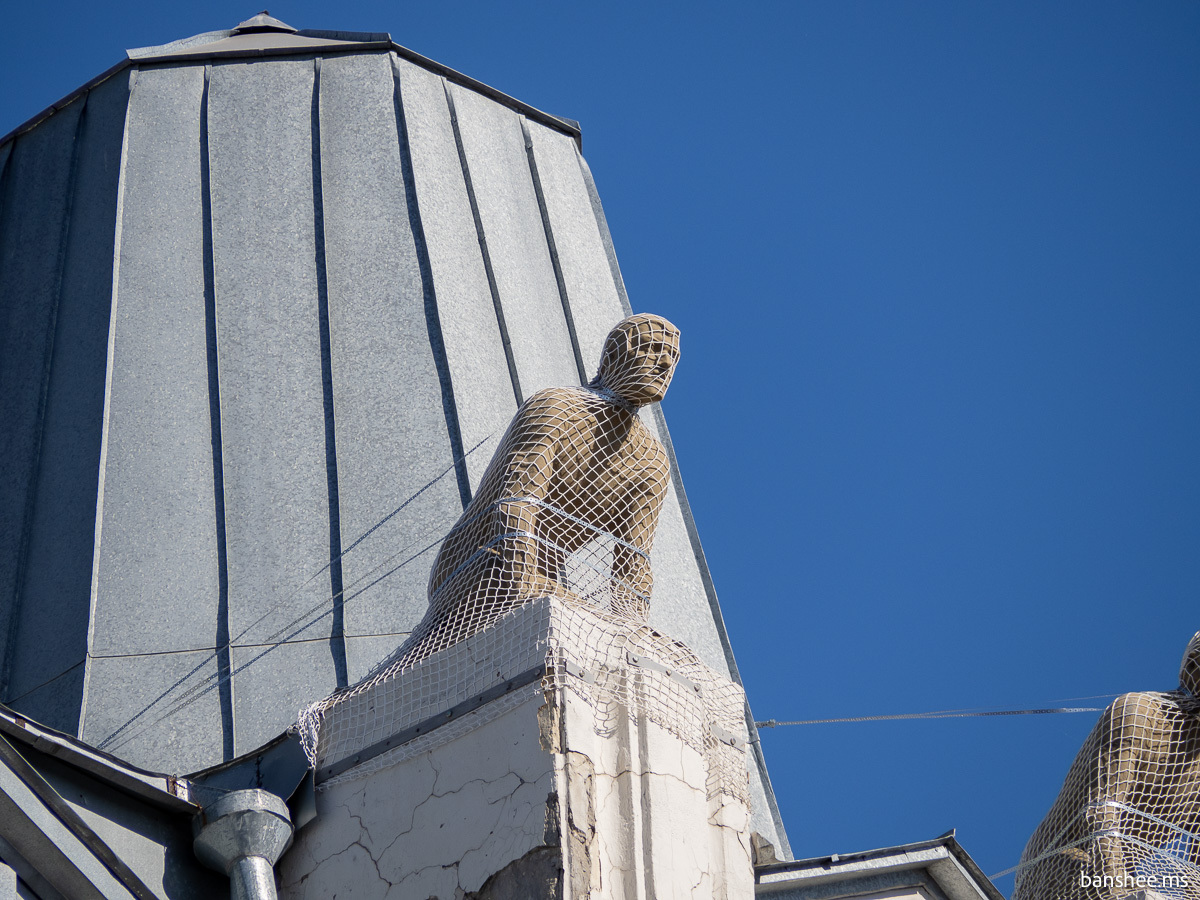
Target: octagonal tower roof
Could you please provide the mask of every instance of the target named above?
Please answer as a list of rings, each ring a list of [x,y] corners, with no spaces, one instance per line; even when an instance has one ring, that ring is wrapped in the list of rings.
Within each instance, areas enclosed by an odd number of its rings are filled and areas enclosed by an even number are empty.
[[[0,140],[0,529],[0,699],[32,717],[150,769],[187,772],[247,752],[290,725],[299,706],[360,677],[401,643],[425,610],[426,578],[438,542],[463,510],[517,404],[541,387],[585,383],[594,371],[606,332],[631,310],[575,122],[542,112],[391,42],[389,35],[300,30],[261,14],[233,28],[131,52],[121,63]],[[738,676],[673,453],[673,482],[655,541],[652,625],[694,648],[711,667]],[[753,774],[756,829],[786,849],[762,759]],[[670,450],[665,421],[656,406],[647,418]]]

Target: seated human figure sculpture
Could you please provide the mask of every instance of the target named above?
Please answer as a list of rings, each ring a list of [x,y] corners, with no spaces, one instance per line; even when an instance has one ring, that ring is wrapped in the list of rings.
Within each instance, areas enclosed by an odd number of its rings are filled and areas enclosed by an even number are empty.
[[[1022,856],[1013,896],[1014,900],[1058,900],[1062,898],[1117,898],[1147,889],[1175,897],[1200,897],[1200,635],[1198,631],[1189,642],[1181,664],[1179,689],[1170,693],[1140,692],[1121,695],[1104,711],[1072,764],[1055,804],[1031,837]]]
[[[615,614],[645,622],[653,583],[649,557],[659,513],[668,489],[670,470],[665,450],[638,417],[638,408],[664,398],[679,357],[679,331],[670,321],[642,313],[623,320],[606,337],[597,375],[588,386],[551,388],[537,392],[520,407],[493,456],[469,505],[443,542],[430,575],[428,612],[388,666],[402,669],[478,631],[527,600],[545,596],[594,604]]]

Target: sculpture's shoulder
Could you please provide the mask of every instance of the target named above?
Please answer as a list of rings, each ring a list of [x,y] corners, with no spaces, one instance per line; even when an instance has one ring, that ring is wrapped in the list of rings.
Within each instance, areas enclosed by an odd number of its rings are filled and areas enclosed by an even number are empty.
[[[657,429],[652,428],[645,423],[640,416],[635,416],[635,421],[634,430],[641,440],[645,442],[651,449],[652,453],[657,456],[661,456],[664,461],[667,459],[666,451],[657,434]]]
[[[665,448],[659,438],[657,426],[647,423],[647,419],[650,419],[651,413],[647,408],[642,408],[639,414],[635,414],[632,430],[640,442],[644,443],[657,456],[661,456],[665,461],[667,457]]]
[[[1129,734],[1153,731],[1166,726],[1168,719],[1179,715],[1180,707],[1177,697],[1172,694],[1153,692],[1131,692],[1119,696],[1106,708],[1097,725],[1097,730],[1110,734]]]
[[[584,388],[568,387],[550,387],[538,391],[528,397],[520,409],[519,414],[534,413],[562,410],[584,410],[596,403],[599,399],[595,393]]]
[[[1126,693],[1119,696],[1110,704],[1109,709],[1115,715],[1143,715],[1179,706],[1176,696],[1169,693],[1140,691]]]
[[[586,417],[587,407],[585,392],[575,388],[554,387],[540,390],[527,398],[518,410],[513,420],[513,428],[516,432],[528,435],[536,434],[548,436],[568,428]]]

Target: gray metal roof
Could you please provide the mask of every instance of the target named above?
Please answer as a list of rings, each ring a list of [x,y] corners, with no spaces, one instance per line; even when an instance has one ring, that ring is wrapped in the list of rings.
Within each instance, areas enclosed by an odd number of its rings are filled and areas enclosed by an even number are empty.
[[[247,35],[236,43],[227,43],[246,22],[236,28],[202,33],[165,44],[126,50],[126,58],[1,137],[0,146],[5,144],[135,63],[151,60],[195,61],[228,58],[286,55],[308,50],[326,55],[334,53],[387,49],[404,59],[443,77],[448,81],[481,94],[535,121],[574,136],[578,144],[581,136],[578,123],[573,120],[548,114],[476,80],[393,42],[387,32],[350,32],[330,30],[295,30],[285,24],[282,35],[271,29]]]
[[[600,203],[572,122],[547,115],[374,35],[271,31],[214,33],[141,52],[0,142],[0,599],[3,669],[0,702],[150,769],[190,771],[241,755],[284,730],[301,705],[361,676],[402,641],[424,610],[426,579],[435,544],[460,514],[522,394],[588,379],[607,330],[630,310]],[[690,645],[712,666],[738,676],[677,467],[655,546],[652,625]],[[788,852],[760,755],[753,779],[756,830]],[[669,448],[665,421],[657,408],[648,415]]]

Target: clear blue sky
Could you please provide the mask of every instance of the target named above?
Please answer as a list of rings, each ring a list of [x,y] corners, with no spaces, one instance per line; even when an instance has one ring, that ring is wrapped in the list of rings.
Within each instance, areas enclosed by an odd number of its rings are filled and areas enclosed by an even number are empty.
[[[272,4],[270,12],[297,27],[377,31],[545,110],[579,119],[635,309],[663,313],[683,328],[683,360],[665,408],[746,686],[758,718],[800,719],[1000,705],[1033,706],[1060,698],[1174,687],[1181,650],[1200,623],[1200,8],[1192,1],[988,4],[952,2],[698,3],[341,3]],[[815,856],[932,838],[951,827],[988,874],[1014,865],[1095,715],[803,726],[764,732],[763,743],[796,855]],[[14,126],[120,59],[124,50],[236,24],[260,7],[159,1],[118,4],[10,3],[0,15],[0,133]]]

